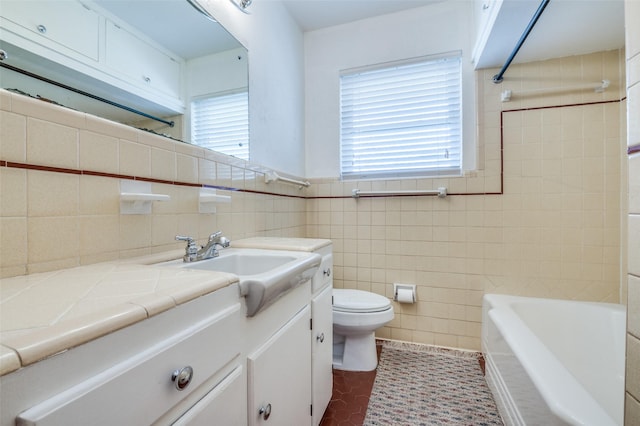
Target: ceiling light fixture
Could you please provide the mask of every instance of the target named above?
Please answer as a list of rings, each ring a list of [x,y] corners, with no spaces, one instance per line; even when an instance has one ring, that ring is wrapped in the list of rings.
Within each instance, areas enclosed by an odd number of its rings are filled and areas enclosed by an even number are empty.
[[[252,4],[252,0],[230,0],[238,9],[244,13],[248,14],[250,12],[246,9]]]

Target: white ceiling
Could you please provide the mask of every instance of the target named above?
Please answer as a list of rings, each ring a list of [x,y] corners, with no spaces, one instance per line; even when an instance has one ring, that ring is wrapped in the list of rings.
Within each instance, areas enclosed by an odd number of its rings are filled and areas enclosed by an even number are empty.
[[[527,62],[621,48],[624,44],[624,0],[551,0],[513,62]],[[375,16],[423,6],[442,1],[468,1],[472,7],[473,0],[283,0],[285,6],[304,31],[309,31]],[[502,4],[499,15],[488,43],[477,63],[477,68],[500,67],[510,54],[540,4],[540,0],[484,0],[484,3]]]
[[[526,62],[620,48],[624,45],[624,0],[551,0],[538,22],[513,62]],[[94,0],[101,6],[122,17],[163,44],[170,50],[186,59],[239,46],[220,26],[212,23],[188,5],[187,0]],[[445,1],[464,1],[479,10],[478,0],[462,0],[280,0],[303,31],[311,31],[377,16],[401,11]],[[482,0],[493,7],[502,5],[486,47],[476,61],[477,68],[500,67],[513,49],[540,3],[540,0]],[[268,2],[274,0],[254,0],[254,2]],[[221,44],[213,46],[214,39]]]
[[[437,3],[446,0],[281,0],[303,31],[309,31],[337,25],[377,16]]]

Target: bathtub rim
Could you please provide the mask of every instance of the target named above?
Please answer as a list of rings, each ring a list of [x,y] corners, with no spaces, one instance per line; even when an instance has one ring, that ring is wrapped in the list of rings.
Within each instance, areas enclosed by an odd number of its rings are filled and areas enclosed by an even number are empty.
[[[487,327],[484,323],[490,319],[526,372],[537,391],[551,412],[562,420],[571,424],[603,424],[619,425],[616,418],[612,417],[602,406],[562,364],[550,350],[509,305],[513,303],[568,303],[591,304],[627,311],[623,305],[610,303],[581,301],[494,294],[484,294],[483,302],[482,352],[488,365],[487,373],[498,373],[498,377],[491,378],[506,388],[498,369],[494,364],[493,357],[487,346]],[[537,344],[532,345],[523,343],[522,339],[514,339],[513,334],[526,337]],[[552,368],[534,368],[541,363]],[[557,377],[561,377],[560,386],[557,386]],[[579,395],[580,399],[571,398],[571,395]],[[533,354],[529,346],[534,346]],[[511,395],[507,395],[512,402]],[[522,419],[518,411],[518,418]],[[622,391],[620,398],[624,396]],[[571,413],[579,413],[577,416]]]

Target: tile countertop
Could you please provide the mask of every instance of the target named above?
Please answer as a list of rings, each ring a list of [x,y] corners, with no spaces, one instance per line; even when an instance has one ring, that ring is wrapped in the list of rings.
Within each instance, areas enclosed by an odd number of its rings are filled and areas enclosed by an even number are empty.
[[[231,274],[159,267],[152,264],[180,258],[184,253],[183,249],[114,262],[109,262],[50,272],[0,279],[0,376],[6,374],[50,356],[140,321],[238,281],[238,277]],[[231,247],[313,252],[331,244],[331,240],[321,239],[261,237],[232,241]]]
[[[179,258],[184,254],[182,250],[118,262],[109,262],[50,272],[0,279],[0,376],[62,351],[89,341],[145,319],[238,281],[238,277],[231,274],[149,266],[153,263]]]

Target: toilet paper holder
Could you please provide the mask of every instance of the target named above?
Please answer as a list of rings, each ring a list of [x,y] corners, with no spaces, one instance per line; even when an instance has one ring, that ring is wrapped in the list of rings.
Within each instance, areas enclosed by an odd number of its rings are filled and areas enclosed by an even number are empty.
[[[393,300],[402,303],[416,303],[416,284],[404,284],[394,283],[394,295]]]

